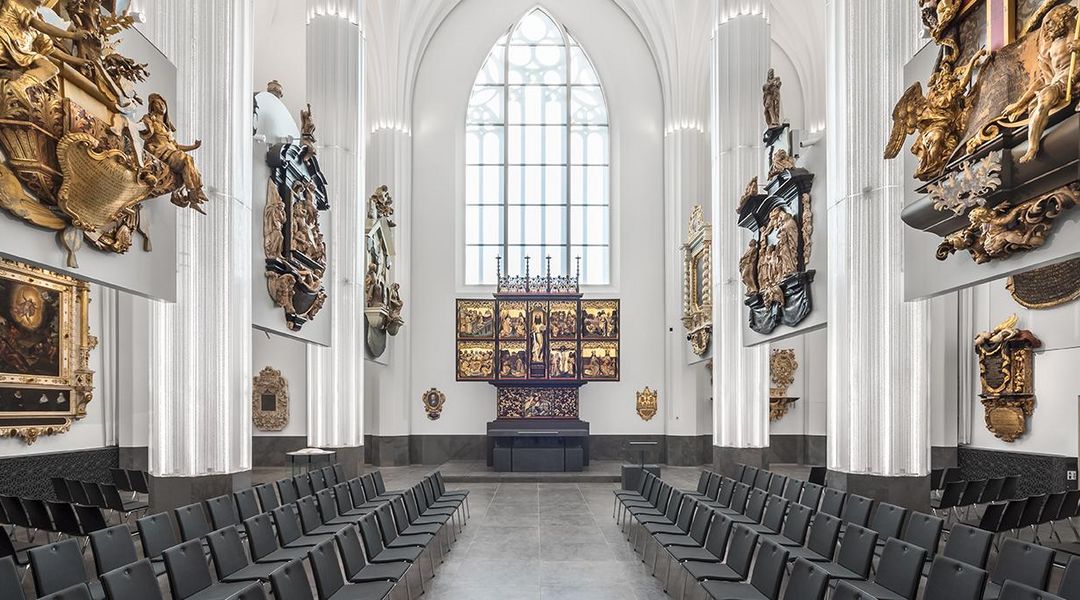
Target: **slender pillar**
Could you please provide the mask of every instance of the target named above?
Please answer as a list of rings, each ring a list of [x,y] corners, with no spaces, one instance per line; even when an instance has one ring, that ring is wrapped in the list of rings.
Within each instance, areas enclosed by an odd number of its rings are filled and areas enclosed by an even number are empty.
[[[224,493],[250,482],[251,454],[251,348],[251,211],[250,207],[252,102],[250,87],[252,64],[252,0],[157,0],[140,6],[147,16],[143,32],[177,67],[177,98],[169,108],[179,142],[189,143],[200,138],[203,146],[193,153],[202,175],[210,201],[203,206],[207,214],[177,209],[177,302],[150,302],[150,421],[149,460],[155,511]]]
[[[714,165],[712,196],[714,260],[714,345],[713,358],[714,466],[720,473],[731,474],[736,462],[766,467],[769,438],[768,405],[768,343],[746,349],[743,343],[743,329],[747,315],[738,264],[746,245],[747,234],[738,227],[736,209],[739,198],[753,176],[760,176],[764,159],[761,139],[764,128],[760,90],[770,64],[770,29],[764,0],[719,0],[713,54],[713,143]]]
[[[904,90],[903,65],[920,46],[920,22],[916,4],[891,0],[828,0],[828,79],[830,83],[827,114],[829,203],[828,214],[828,311],[828,462],[832,485],[894,503],[917,507],[928,504],[929,436],[929,312],[927,302],[903,302],[903,223],[899,217],[904,202],[903,161],[881,159],[890,128],[892,107]]]
[[[308,100],[315,120],[319,162],[328,180],[331,202],[328,250],[327,306],[331,320],[331,343],[329,347],[308,346],[308,442],[310,446],[334,449],[348,476],[356,476],[363,463],[363,262],[365,254],[363,243],[363,224],[365,199],[362,170],[362,75],[363,53],[359,0],[308,0],[307,44],[306,51]]]

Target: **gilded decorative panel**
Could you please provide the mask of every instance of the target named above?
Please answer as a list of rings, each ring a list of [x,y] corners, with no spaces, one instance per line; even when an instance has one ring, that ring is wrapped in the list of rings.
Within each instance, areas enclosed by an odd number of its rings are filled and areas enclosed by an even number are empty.
[[[482,341],[458,341],[457,346],[457,380],[479,380],[484,381],[493,380],[495,373],[495,343]]]
[[[1013,442],[1026,432],[1026,419],[1033,414],[1035,402],[1034,389],[1034,349],[1041,346],[1041,341],[1029,331],[1016,328],[1018,317],[1013,315],[990,332],[979,333],[974,344],[979,363],[982,392],[980,396],[984,409],[986,426],[997,437],[1007,442]]]
[[[619,380],[619,341],[581,341],[582,379],[589,380]]]
[[[618,339],[620,330],[620,305],[618,300],[581,300],[581,339]]]
[[[262,431],[281,431],[288,425],[290,415],[288,383],[279,370],[268,366],[263,368],[253,381],[252,400],[252,417],[255,428]]]
[[[683,290],[683,314],[682,321],[693,352],[701,357],[707,353],[711,339],[712,327],[712,299],[711,226],[706,222],[702,205],[695,205],[692,209],[688,227],[687,239],[683,246],[684,277]]]
[[[457,321],[456,325],[457,337],[461,339],[495,339],[495,300],[462,300],[458,299],[456,306]]]

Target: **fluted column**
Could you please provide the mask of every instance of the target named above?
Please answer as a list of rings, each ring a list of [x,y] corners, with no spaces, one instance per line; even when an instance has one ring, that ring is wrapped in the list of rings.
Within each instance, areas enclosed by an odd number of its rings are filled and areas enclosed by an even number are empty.
[[[336,449],[340,461],[349,473],[357,473],[363,461],[363,307],[362,272],[364,256],[363,225],[365,198],[362,182],[362,75],[363,53],[359,0],[308,0],[307,46],[306,53],[308,98],[317,127],[316,133],[319,159],[330,189],[331,209],[329,217],[327,303],[331,320],[331,343],[329,347],[308,346],[308,442],[311,446]]]
[[[250,471],[251,307],[250,213],[252,97],[249,87],[252,65],[252,0],[146,0],[137,7],[147,16],[142,31],[177,67],[177,97],[170,109],[178,140],[185,143],[201,138],[203,146],[193,153],[204,179],[209,200],[203,207],[207,214],[177,208],[177,302],[151,302],[149,363],[151,388],[149,465],[156,482],[155,509],[183,503],[191,493],[192,484],[169,479],[211,476],[206,485],[229,489],[233,484],[231,475]]]
[[[761,138],[765,126],[762,111],[760,90],[770,64],[770,33],[765,0],[720,0],[717,15],[713,57],[713,143],[714,165],[712,196],[714,259],[714,347],[713,358],[714,462],[717,469],[729,474],[734,462],[763,465],[769,441],[768,412],[768,343],[746,349],[743,344],[743,329],[747,314],[738,266],[747,234],[739,228],[736,210],[739,198],[751,178],[760,175],[764,162]]]
[[[829,0],[827,4],[829,49],[828,66],[829,89],[827,114],[829,203],[828,336],[828,466],[848,488],[903,503],[928,502],[917,480],[883,480],[927,475],[929,467],[929,314],[927,302],[903,302],[903,226],[899,216],[904,202],[903,160],[882,160],[893,105],[905,88],[903,66],[920,45],[920,23],[917,4],[892,0]]]

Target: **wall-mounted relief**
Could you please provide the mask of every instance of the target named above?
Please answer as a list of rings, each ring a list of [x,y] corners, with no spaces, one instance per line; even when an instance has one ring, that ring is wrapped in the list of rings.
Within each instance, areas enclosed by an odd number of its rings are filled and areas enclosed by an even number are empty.
[[[657,414],[658,408],[658,393],[647,386],[644,389],[636,393],[636,411],[639,417],[644,421],[649,421]]]
[[[280,371],[268,366],[263,368],[253,381],[252,404],[252,417],[255,428],[261,431],[281,431],[286,427],[289,421],[289,402],[288,383]]]
[[[1014,275],[1008,279],[1006,286],[1012,297],[1018,304],[1031,309],[1048,309],[1066,304],[1080,297],[1080,259],[1073,259]]]
[[[445,402],[446,398],[444,393],[435,388],[431,388],[422,395],[422,401],[429,420],[437,420],[440,418],[443,406]]]
[[[316,156],[314,127],[309,109],[302,114],[304,124],[300,141],[274,144],[267,153],[267,163],[270,168],[266,204],[263,215],[263,235],[267,288],[274,303],[283,309],[286,322],[290,330],[297,331],[320,312],[327,298],[323,283],[327,262],[327,248],[320,226],[320,212],[330,210],[327,183]]]
[[[683,292],[683,314],[682,321],[693,352],[699,356],[704,356],[708,351],[711,340],[712,326],[712,303],[711,226],[706,222],[701,205],[694,205],[691,211],[686,241],[683,246],[684,277]]]
[[[791,404],[795,403],[799,398],[788,396],[788,389],[793,384],[796,371],[799,365],[796,359],[794,349],[787,348],[785,349],[772,349],[770,357],[770,421],[777,421],[783,418],[788,413]]]
[[[918,196],[904,210],[901,217],[910,226],[943,238],[934,255],[942,262],[958,251],[967,250],[975,264],[1001,260],[1045,246],[1060,215],[1076,206],[1080,189],[1076,174],[1080,159],[1075,150],[1080,137],[1080,118],[1072,108],[1078,97],[1074,92],[1077,70],[1069,50],[1078,19],[1076,7],[1058,0],[1025,0],[1019,5],[1004,0],[931,2],[919,0],[927,30],[940,49],[925,90],[920,82],[913,82],[894,107],[892,131],[884,157],[896,158],[910,135],[916,166],[911,176],[919,181]],[[987,25],[987,7],[999,11],[992,26]]]
[[[74,421],[86,416],[86,407],[93,398],[93,372],[88,367],[90,351],[97,345],[97,339],[90,335],[88,322],[89,288],[85,283],[62,275],[0,258],[0,395],[0,436],[20,437],[30,445],[40,436],[67,432]]]
[[[975,338],[974,345],[979,362],[982,393],[980,395],[984,409],[986,426],[995,436],[1007,442],[1013,442],[1026,432],[1026,418],[1032,415],[1035,403],[1034,388],[1034,361],[1033,350],[1041,346],[1041,341],[1030,331],[1016,328],[1018,317],[1013,315],[991,331],[981,333]]]
[[[385,352],[388,335],[394,337],[405,323],[402,317],[404,302],[401,296],[400,284],[393,280],[392,259],[395,254],[394,237],[395,227],[393,201],[387,185],[378,186],[368,201],[366,223],[365,319],[366,323],[366,345],[369,355],[377,358]]]
[[[0,73],[0,151],[0,207],[34,225],[57,232],[60,242],[67,251],[67,266],[77,269],[76,253],[85,241],[101,251],[127,253],[137,233],[143,237],[143,250],[150,251],[149,233],[140,215],[140,203],[169,193],[175,206],[198,209],[207,201],[200,175],[189,153],[200,146],[199,140],[189,145],[177,141],[165,98],[155,93],[146,98],[146,114],[135,123],[131,117],[142,100],[134,94],[134,85],[150,77],[147,67],[120,53],[118,35],[135,24],[132,16],[115,12],[100,0],[61,0],[44,9],[36,2],[5,2],[0,23],[4,69]],[[44,24],[43,19],[57,20],[66,21],[64,28]],[[55,12],[46,18],[38,10]],[[141,144],[133,138],[136,131],[141,138]]]

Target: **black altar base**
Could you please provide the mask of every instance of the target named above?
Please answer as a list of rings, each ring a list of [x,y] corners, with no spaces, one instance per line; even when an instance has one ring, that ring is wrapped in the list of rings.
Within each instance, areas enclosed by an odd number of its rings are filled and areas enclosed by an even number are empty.
[[[569,472],[582,471],[589,463],[589,423],[576,419],[500,419],[487,423],[487,463],[497,472]]]

